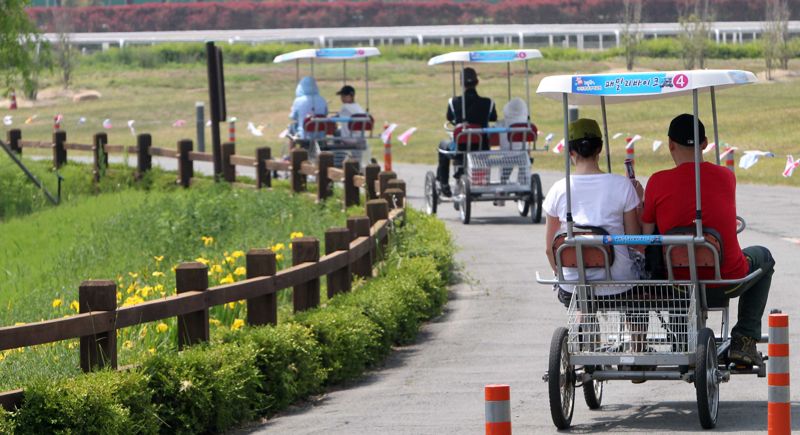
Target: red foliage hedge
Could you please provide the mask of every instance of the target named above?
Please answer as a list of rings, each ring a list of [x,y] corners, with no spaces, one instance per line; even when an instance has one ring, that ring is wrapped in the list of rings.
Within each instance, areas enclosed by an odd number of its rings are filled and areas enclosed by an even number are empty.
[[[576,23],[619,23],[623,0],[507,0],[492,4],[480,1],[465,2],[421,0],[385,2],[378,0],[359,2],[338,0],[326,2],[283,1],[265,2],[231,2],[148,4],[121,6],[64,8],[29,8],[28,13],[42,31],[54,31],[55,14],[63,11],[75,32],[186,30],[323,27],[396,26],[493,23],[498,24]],[[764,15],[764,0],[710,0],[717,21],[745,21],[760,20]],[[645,0],[643,8],[643,22],[674,22],[693,0]],[[800,0],[789,0],[793,18],[800,12]]]

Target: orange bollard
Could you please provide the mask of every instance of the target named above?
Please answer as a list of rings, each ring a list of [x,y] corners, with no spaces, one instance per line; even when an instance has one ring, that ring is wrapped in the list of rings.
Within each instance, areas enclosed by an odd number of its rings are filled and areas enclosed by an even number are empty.
[[[626,161],[630,160],[632,165],[635,164],[635,142],[631,143],[633,139],[632,137],[628,137],[627,139],[626,137]]]
[[[392,166],[391,143],[391,131],[386,134],[382,135],[384,140],[384,171],[392,171]],[[384,125],[384,132],[386,132],[390,127],[387,121]]]
[[[236,140],[236,120],[232,118],[229,122],[229,142],[235,144]]]
[[[725,165],[730,171],[735,172],[734,157],[734,151],[731,147],[726,145],[725,150]]]
[[[768,373],[768,435],[787,435],[791,433],[790,369],[789,358],[789,319],[787,314],[783,314],[778,310],[773,310],[769,316],[769,336],[767,369]]]
[[[511,435],[510,390],[510,385],[495,384],[485,386],[485,431],[486,435]]]
[[[10,105],[9,110],[15,110],[19,107],[17,107],[17,103],[16,94],[14,89],[12,89],[10,93]]]

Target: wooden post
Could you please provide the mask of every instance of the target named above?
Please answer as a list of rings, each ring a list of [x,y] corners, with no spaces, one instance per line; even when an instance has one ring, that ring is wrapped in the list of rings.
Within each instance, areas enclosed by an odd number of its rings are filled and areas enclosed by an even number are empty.
[[[272,293],[263,296],[247,299],[247,323],[252,326],[270,324],[274,325],[277,324],[277,293]],[[250,249],[246,255],[246,267],[248,279],[258,277],[275,275],[277,271],[276,254],[272,251],[268,249]]]
[[[327,275],[327,294],[330,299],[338,293],[351,291],[351,281],[350,266],[348,262],[346,266],[332,273]],[[325,254],[331,254],[337,251],[345,251],[349,250],[350,236],[350,230],[347,228],[331,228],[325,232]]]
[[[399,179],[395,178],[396,179],[390,179],[388,182],[388,188],[391,189],[391,188],[395,188],[399,189],[403,191],[404,197],[408,197],[407,196],[406,184],[404,180]]]
[[[190,158],[190,153],[193,147],[193,142],[189,139],[183,139],[178,142],[178,150],[179,158],[178,163],[179,183],[182,187],[189,188],[193,174],[193,162]]]
[[[290,177],[291,179],[292,191],[296,193],[304,192],[306,189],[307,176],[300,173],[302,162],[308,160],[308,152],[305,150],[300,148],[296,148],[291,151],[291,173]]]
[[[365,189],[367,201],[368,200],[376,199],[378,197],[377,193],[375,189],[375,182],[378,178],[380,171],[381,167],[377,164],[370,164],[365,167]]]
[[[93,144],[92,148],[93,154],[93,173],[95,182],[99,181],[101,177],[101,168],[103,167],[107,168],[108,162],[107,154],[105,148],[108,141],[107,134],[103,132],[98,132],[93,137]]]
[[[235,173],[235,165],[231,164],[231,156],[235,154],[235,143],[227,142],[222,144],[221,148],[222,168],[223,179],[228,182],[234,183],[236,176]]]
[[[388,219],[388,209],[389,211],[388,202],[384,199],[375,199],[367,202],[367,214],[369,218],[371,227],[381,220]],[[383,258],[384,258],[384,254],[388,245],[388,235],[383,238],[375,241],[376,247],[376,253],[374,256],[377,262]]]
[[[198,311],[178,316],[178,343],[179,349],[195,344],[209,341],[209,320],[208,307]],[[179,294],[191,291],[198,291],[202,292],[208,289],[208,269],[206,265],[198,262],[187,262],[179,265],[176,269],[176,291]]]
[[[150,154],[150,149],[152,145],[152,139],[150,134],[145,133],[137,135],[137,166],[138,176],[140,177],[145,173],[152,169],[152,157]]]
[[[266,167],[266,160],[271,159],[271,148],[267,147],[256,148],[256,158],[257,162],[256,171],[256,184],[258,188],[271,187],[271,172]]]
[[[334,165],[334,156],[332,152],[324,151],[319,153],[317,162],[318,168],[317,180],[318,186],[318,193],[317,198],[320,202],[332,195],[333,184],[328,175],[328,168],[333,167]]]
[[[396,179],[397,175],[395,172],[389,171],[379,173],[379,184],[378,197],[381,198],[383,197],[385,192],[388,188],[388,184],[389,180]]]
[[[398,188],[389,188],[384,191],[383,198],[387,201],[388,207],[390,210],[404,207],[405,199],[404,194],[402,190]]]
[[[108,331],[86,336],[80,337],[80,366],[85,373],[106,367],[117,368],[117,361],[116,331]],[[85,313],[103,311],[116,311],[116,285],[114,281],[104,280],[82,282],[79,288],[79,313]]]
[[[293,288],[293,294],[294,312],[300,312],[318,306],[320,301],[320,280],[318,276],[312,276],[308,281]],[[308,262],[317,262],[319,259],[319,240],[313,237],[301,237],[292,240],[292,261],[293,266]]]
[[[359,161],[357,160],[348,158],[343,162],[344,176],[344,204],[346,208],[360,203],[360,194],[359,190],[354,183],[354,178],[358,173]]]
[[[370,237],[370,219],[365,216],[359,216],[357,217],[351,217],[347,219],[347,226],[350,232],[350,240],[351,242],[360,237]],[[361,278],[368,278],[372,276],[372,253],[373,249],[371,249],[367,254],[353,262],[351,266],[352,273]]]
[[[7,140],[12,151],[22,155],[22,147],[20,146],[20,142],[22,138],[22,134],[21,130],[17,129],[12,129],[7,132]]]
[[[64,145],[66,141],[66,132],[61,130],[53,132],[53,163],[55,168],[57,169],[66,164],[67,160],[67,153],[66,149]]]

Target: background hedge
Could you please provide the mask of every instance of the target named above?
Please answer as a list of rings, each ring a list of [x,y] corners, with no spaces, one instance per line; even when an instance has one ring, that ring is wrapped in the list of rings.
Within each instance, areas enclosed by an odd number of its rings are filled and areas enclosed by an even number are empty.
[[[302,313],[282,324],[227,332],[207,345],[195,346],[182,352],[168,351],[150,357],[139,367],[126,372],[108,371],[83,375],[63,383],[42,378],[25,386],[25,399],[20,409],[13,413],[0,412],[0,433],[40,434],[47,433],[149,434],[222,432],[260,415],[273,415],[293,402],[322,391],[324,387],[356,378],[365,370],[378,364],[388,353],[393,345],[403,345],[413,341],[422,322],[440,313],[447,298],[447,284],[453,265],[453,243],[442,222],[408,208],[406,222],[392,234],[389,252],[376,278],[358,283],[352,292],[338,295],[319,308]]]

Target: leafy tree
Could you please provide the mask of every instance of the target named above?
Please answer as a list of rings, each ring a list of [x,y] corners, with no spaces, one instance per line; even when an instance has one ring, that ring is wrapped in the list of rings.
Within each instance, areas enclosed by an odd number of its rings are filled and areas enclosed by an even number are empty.
[[[789,43],[788,22],[790,14],[787,0],[767,0],[765,11],[765,24],[762,39],[762,43],[764,47],[764,55],[766,66],[766,72],[768,81],[772,79],[772,70],[779,66],[782,69],[788,69],[788,65],[789,59],[794,55]]]
[[[684,10],[680,18],[680,23],[683,30],[679,38],[683,49],[684,66],[688,69],[692,69],[696,68],[703,69],[705,66],[705,59],[708,46],[708,36],[711,26],[712,17],[709,5],[709,0],[695,0],[694,3],[693,11]]]
[[[640,33],[639,29],[642,17],[642,0],[623,0],[623,25],[620,37],[626,61],[626,66],[628,71],[632,70],[634,66],[634,61],[636,56],[640,38]]]
[[[29,5],[29,0],[0,0],[0,85],[4,89],[9,90],[21,80],[26,96],[35,98],[38,88],[38,73],[46,65],[49,54],[49,48],[25,12],[24,8]]]

